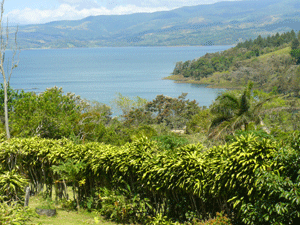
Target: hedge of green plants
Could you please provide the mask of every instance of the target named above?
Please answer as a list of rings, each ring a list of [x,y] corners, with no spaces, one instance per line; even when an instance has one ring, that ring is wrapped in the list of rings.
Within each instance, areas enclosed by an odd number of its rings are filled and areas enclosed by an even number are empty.
[[[280,143],[270,139],[259,138],[252,134],[237,137],[234,141],[228,144],[207,149],[200,144],[196,145],[190,145],[170,150],[161,150],[156,142],[143,138],[120,147],[97,143],[75,144],[67,139],[55,140],[32,138],[21,139],[15,138],[0,143],[0,160],[2,171],[16,171],[29,180],[33,191],[38,192],[47,187],[43,191],[51,198],[53,192],[62,199],[69,198],[65,187],[72,186],[74,194],[73,202],[77,208],[81,207],[100,210],[107,209],[104,213],[107,217],[121,222],[144,223],[159,216],[165,217],[169,220],[181,222],[198,219],[207,220],[223,210],[234,224],[289,224],[296,218],[300,216],[299,206],[300,202],[300,173],[299,134],[295,133],[288,139]]]

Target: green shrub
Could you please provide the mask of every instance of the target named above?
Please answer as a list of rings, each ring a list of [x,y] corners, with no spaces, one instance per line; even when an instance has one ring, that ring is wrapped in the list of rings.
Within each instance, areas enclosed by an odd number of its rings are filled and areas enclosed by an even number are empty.
[[[28,222],[30,218],[39,216],[34,212],[34,211],[27,208],[23,208],[23,207],[17,204],[10,204],[10,205],[5,202],[1,203],[0,204],[0,224],[16,224],[21,225],[26,224],[27,220]]]
[[[40,203],[42,204],[40,204],[35,208],[44,209],[55,209],[55,205],[53,201],[49,198],[46,198],[45,200]]]
[[[11,171],[6,171],[0,174],[0,196],[3,196],[3,200],[6,201],[13,202],[17,202],[21,203],[24,199],[25,191],[24,191],[27,184],[28,184],[27,180],[17,173],[15,169]]]
[[[217,213],[216,217],[212,219],[207,220],[207,221],[198,223],[195,225],[232,225],[232,224],[229,218],[227,218],[227,215],[223,213]]]
[[[123,190],[125,194],[120,191],[115,191],[103,188],[99,195],[101,202],[101,206],[102,206],[100,210],[101,214],[107,218],[117,222],[125,223],[129,223],[144,222],[148,219],[148,212],[151,207],[147,198],[141,198],[139,194],[131,196],[131,190]]]
[[[177,222],[174,223],[169,219],[161,213],[159,213],[154,217],[150,218],[150,221],[146,224],[149,225],[179,225],[179,223]]]
[[[169,150],[173,150],[177,148],[181,147],[188,144],[188,140],[185,138],[181,137],[178,135],[172,134],[174,135],[165,135],[154,137],[152,139],[158,142],[159,147],[162,149]]]

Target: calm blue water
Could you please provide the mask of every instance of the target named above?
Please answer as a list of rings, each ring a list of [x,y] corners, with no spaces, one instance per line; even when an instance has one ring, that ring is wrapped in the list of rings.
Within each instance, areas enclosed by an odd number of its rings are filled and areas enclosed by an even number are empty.
[[[148,100],[154,99],[157,95],[162,94],[173,97],[177,97],[182,93],[188,93],[187,99],[196,100],[201,105],[209,106],[217,95],[220,90],[216,89],[210,89],[199,85],[187,84],[177,84],[169,80],[162,80],[163,77],[169,76],[172,72],[177,61],[184,61],[202,56],[208,52],[222,51],[232,46],[211,46],[207,47],[135,47],[113,48],[75,49],[31,50],[22,50],[20,56],[20,62],[18,67],[13,73],[11,80],[11,86],[16,89],[22,89],[29,91],[43,92],[47,88],[55,86],[62,87],[64,92],[71,92],[84,98],[90,100],[95,100],[109,105],[116,96],[117,92],[129,97],[134,97],[139,96]]]

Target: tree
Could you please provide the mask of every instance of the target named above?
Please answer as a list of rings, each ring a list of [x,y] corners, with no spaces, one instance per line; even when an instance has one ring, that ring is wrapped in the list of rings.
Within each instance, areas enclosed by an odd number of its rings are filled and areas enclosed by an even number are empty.
[[[260,46],[259,45],[256,45],[252,46],[252,51],[254,55],[258,57],[260,54]]]
[[[295,40],[294,38],[291,44],[291,49],[294,50],[299,48],[299,41],[296,37]]]
[[[290,33],[290,37],[292,40],[296,38],[297,38],[296,34],[294,30],[293,29]]]
[[[293,51],[292,49],[290,53],[291,55],[295,60],[296,62],[296,64],[300,64],[300,49],[293,49]]]
[[[298,67],[294,75],[291,79],[290,85],[289,85],[291,89],[292,93],[293,91],[296,97],[300,97],[300,67]]]
[[[25,93],[23,90],[19,91],[17,91],[8,86],[7,91],[8,104],[7,102],[8,109],[8,113],[9,119],[11,116],[11,112],[12,114],[15,105],[18,100],[23,98],[23,97]],[[5,124],[4,101],[4,88],[3,84],[1,84],[0,95],[0,120],[3,125]],[[2,129],[2,126],[1,127]]]
[[[179,62],[177,62],[173,71],[173,75],[177,75],[181,73],[180,72],[182,71],[183,66],[183,62],[181,61]]]
[[[261,36],[260,34],[257,38],[256,40],[255,38],[254,44],[257,45],[262,48],[263,46],[264,48],[265,41]]]
[[[232,92],[226,92],[219,96],[213,104],[211,108],[211,112],[214,116],[210,128],[210,136],[218,136],[226,131],[233,133],[237,129],[241,129],[248,130],[249,123],[253,122],[256,124],[263,124],[261,117],[261,110],[263,105],[277,96],[268,97],[262,100],[258,99],[255,99],[252,93],[253,83],[249,82],[245,88],[242,93]]]
[[[187,126],[186,131],[188,134],[197,133],[207,133],[209,129],[211,118],[212,116],[210,110],[204,106],[205,107],[201,107],[200,111],[189,120],[186,125]]]
[[[145,110],[153,115],[154,120],[156,124],[163,124],[168,127],[172,129],[183,128],[186,124],[193,116],[199,112],[200,108],[194,99],[194,101],[186,100],[187,93],[182,93],[178,98],[174,98],[162,95],[158,95],[153,101],[146,103]]]
[[[138,96],[133,99],[128,98],[130,97],[124,96],[120,93],[118,93],[118,94],[114,100],[112,102],[113,106],[118,110],[122,112],[124,116],[130,112],[130,110],[134,109],[143,108],[147,102],[147,100],[142,98]]]
[[[12,119],[12,130],[18,135],[24,137],[36,135],[45,138],[59,139],[63,137],[70,137],[71,134],[78,134],[79,131],[88,119],[88,115],[84,115],[82,113],[86,108],[86,102],[81,99],[80,97],[70,93],[63,95],[62,88],[52,87],[54,88],[49,88],[44,92],[38,95],[32,92],[28,92],[24,94],[24,97],[15,102],[14,109],[11,117]],[[82,117],[86,116],[86,118]]]
[[[106,127],[104,126],[108,125],[111,120],[111,114],[112,116],[111,108],[108,106],[104,104],[94,101],[90,102],[86,102],[87,106],[85,108],[83,113],[81,113],[79,122],[75,121],[73,122],[77,123],[77,130],[77,135],[74,129],[74,135],[76,134],[77,139],[84,141],[87,140],[93,141],[97,141],[101,142],[106,134]]]
[[[5,121],[5,125],[6,135],[7,139],[10,139],[9,121],[8,114],[8,90],[10,79],[12,75],[13,70],[18,66],[18,60],[14,61],[18,51],[17,39],[17,35],[18,29],[16,30],[15,35],[15,46],[13,50],[13,53],[11,61],[11,65],[10,70],[6,70],[9,72],[7,74],[5,71],[5,66],[4,68],[5,60],[5,53],[8,47],[9,41],[9,35],[8,24],[5,32],[3,28],[3,24],[4,4],[5,0],[1,1],[0,23],[0,74],[1,72],[3,78],[4,98],[4,107]]]

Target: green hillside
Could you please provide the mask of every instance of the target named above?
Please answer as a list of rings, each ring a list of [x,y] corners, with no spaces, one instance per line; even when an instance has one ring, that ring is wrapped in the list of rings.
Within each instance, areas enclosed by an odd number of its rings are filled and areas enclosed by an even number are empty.
[[[298,29],[300,22],[300,3],[296,0],[266,0],[262,1],[254,0],[246,0],[242,1],[223,2],[207,5],[201,5],[181,8],[169,11],[150,13],[141,13],[129,15],[111,16],[95,16],[75,21],[58,21],[45,24],[21,26],[18,34],[18,38],[21,48],[52,48],[75,47],[123,46],[168,46],[191,45],[218,45],[235,44],[250,38],[255,38],[260,34],[264,36],[285,32],[294,29]]]
[[[292,41],[300,39],[300,31],[297,36],[293,30],[290,32],[269,36],[266,38],[259,37],[254,40],[247,41],[239,44],[237,46],[220,53],[215,53],[207,54],[201,58],[184,62],[178,62],[173,72],[173,75],[167,78],[181,82],[207,84],[211,87],[234,88],[239,88],[244,87],[250,81],[254,82],[255,87],[267,91],[272,91],[275,87],[279,93],[288,93],[293,92],[298,95],[299,89],[299,85],[298,78],[300,74],[299,64],[296,59],[291,56],[291,49]]]

